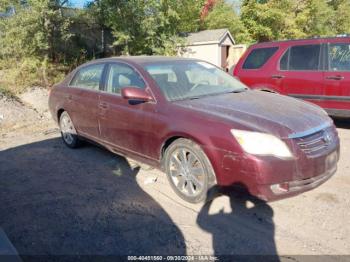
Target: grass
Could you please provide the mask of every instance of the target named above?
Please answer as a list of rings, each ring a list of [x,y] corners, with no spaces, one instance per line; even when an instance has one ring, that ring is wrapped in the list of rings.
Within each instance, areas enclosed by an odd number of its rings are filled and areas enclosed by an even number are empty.
[[[56,61],[49,61],[41,56],[20,55],[14,56],[2,56],[0,51],[0,95],[13,98],[33,87],[39,87],[48,88],[62,81],[68,73],[77,66],[87,60],[84,55],[82,55],[74,59],[64,62],[58,57]]]
[[[16,95],[11,89],[5,88],[6,87],[0,84],[0,97],[3,96],[10,99],[18,100],[18,97]]]
[[[17,95],[18,95],[24,92],[29,88],[38,86],[41,87],[49,87],[56,83],[60,82],[65,76],[69,69],[66,65],[50,63],[44,69],[41,62],[37,60],[26,59],[26,60],[20,62],[16,61],[10,61],[0,60],[0,95],[3,96],[14,99],[17,99]]]

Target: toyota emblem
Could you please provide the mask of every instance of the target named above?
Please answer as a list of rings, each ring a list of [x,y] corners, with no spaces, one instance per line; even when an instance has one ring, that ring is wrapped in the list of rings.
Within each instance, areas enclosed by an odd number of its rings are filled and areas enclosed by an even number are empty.
[[[329,144],[330,143],[332,139],[331,135],[327,132],[324,132],[324,134],[322,140],[327,144]]]

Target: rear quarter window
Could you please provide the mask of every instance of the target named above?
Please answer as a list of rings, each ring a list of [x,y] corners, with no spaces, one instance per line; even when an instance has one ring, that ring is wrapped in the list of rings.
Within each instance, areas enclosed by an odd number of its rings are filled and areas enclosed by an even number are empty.
[[[269,47],[267,48],[261,48],[253,49],[247,57],[242,67],[244,69],[258,69],[262,67],[276,52],[278,49],[278,47]]]

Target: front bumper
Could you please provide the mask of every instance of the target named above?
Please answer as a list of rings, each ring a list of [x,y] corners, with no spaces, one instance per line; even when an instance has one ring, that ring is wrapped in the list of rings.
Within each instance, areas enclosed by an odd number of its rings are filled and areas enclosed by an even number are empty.
[[[222,162],[221,167],[217,175],[218,184],[226,186],[238,184],[244,184],[250,193],[255,196],[266,201],[271,201],[290,197],[312,189],[322,184],[335,174],[337,167],[337,163],[339,159],[339,143],[336,143],[321,155],[314,157],[308,157],[301,154],[294,159],[288,160],[284,160],[273,157],[258,157],[246,154],[242,155],[235,154],[231,152],[222,152]]]
[[[313,177],[297,180],[271,185],[257,185],[258,197],[266,201],[271,201],[285,198],[294,196],[299,194],[313,189],[319,186],[325,182],[329,179],[335,174],[337,170],[337,166],[336,165],[324,172],[324,173]]]

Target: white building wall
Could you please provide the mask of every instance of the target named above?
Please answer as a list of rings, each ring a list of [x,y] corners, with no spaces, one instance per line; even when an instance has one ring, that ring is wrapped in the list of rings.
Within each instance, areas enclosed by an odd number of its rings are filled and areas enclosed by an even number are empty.
[[[221,65],[221,52],[220,48],[218,44],[205,44],[201,45],[193,45],[187,46],[179,51],[179,55],[183,57],[200,59],[211,63],[216,65],[220,67]]]
[[[235,66],[238,62],[241,57],[247,49],[247,45],[240,44],[242,45],[234,45],[230,47],[228,61],[229,72],[233,72],[233,70]]]

